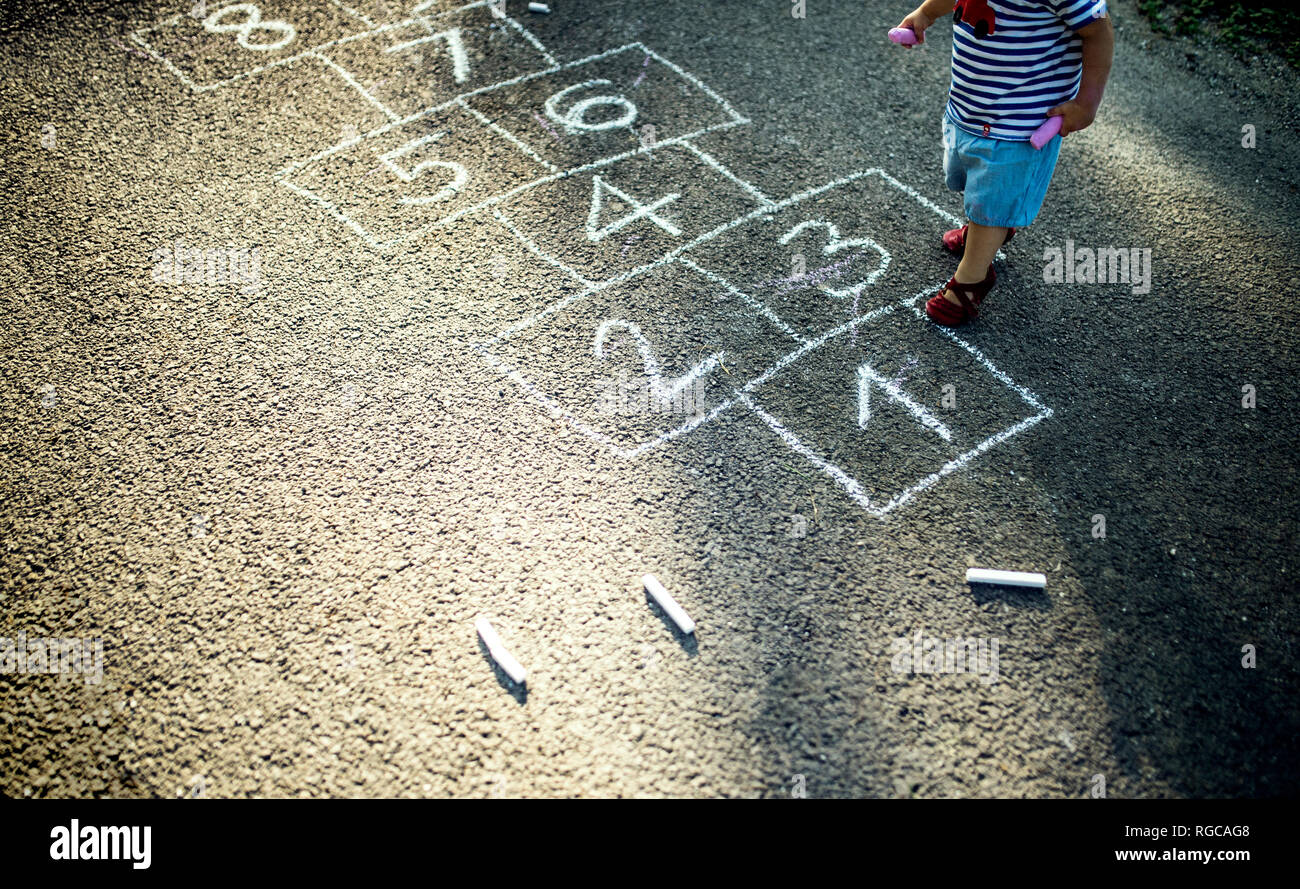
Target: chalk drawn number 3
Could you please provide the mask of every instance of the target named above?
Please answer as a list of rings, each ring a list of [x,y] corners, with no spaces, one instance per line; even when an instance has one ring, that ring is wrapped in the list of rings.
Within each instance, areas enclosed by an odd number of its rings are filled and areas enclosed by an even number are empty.
[[[824,255],[831,256],[843,250],[854,247],[864,247],[874,251],[880,255],[878,267],[863,280],[847,288],[833,288],[819,284],[818,289],[835,299],[841,299],[858,296],[864,288],[874,284],[887,270],[891,259],[890,254],[870,238],[841,238],[838,227],[832,223],[819,220],[805,220],[792,228],[778,240],[780,244],[787,245],[806,230],[812,228],[821,228],[826,231],[828,240],[822,251]]]
[[[258,6],[251,3],[237,3],[222,7],[209,15],[203,22],[204,29],[212,33],[233,32],[237,34],[237,43],[244,49],[259,51],[268,51],[281,49],[295,39],[296,32],[292,25],[280,20],[263,20]],[[267,31],[279,34],[279,39],[269,42],[250,42],[250,36],[257,31]],[[223,23],[227,16],[240,12],[246,18],[238,24]]]

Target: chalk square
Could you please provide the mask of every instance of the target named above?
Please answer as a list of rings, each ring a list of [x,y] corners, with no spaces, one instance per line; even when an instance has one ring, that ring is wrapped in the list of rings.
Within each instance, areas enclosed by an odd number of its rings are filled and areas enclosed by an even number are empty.
[[[959,222],[913,190],[878,170],[869,170],[775,203],[769,213],[756,212],[726,232],[691,248],[686,255],[697,264],[721,276],[766,306],[802,336],[813,337],[913,293],[932,280],[944,280],[952,272],[952,260],[939,248],[941,232]]]
[[[682,145],[670,145],[571,175],[552,178],[501,202],[497,214],[502,224],[540,255],[566,267],[589,283],[608,281],[660,260],[698,238],[705,237],[755,207],[756,199]]]
[[[497,193],[533,181],[546,172],[508,141],[485,127],[464,109],[455,106],[396,126],[387,126],[337,146],[284,172],[282,180],[287,187],[320,205],[359,234],[371,246],[385,248],[418,235],[437,225],[451,223]]]
[[[638,42],[563,65],[557,70],[523,78],[466,97],[467,104],[534,149],[546,161],[561,169],[573,169],[720,129],[748,123],[747,119],[698,79]]]
[[[530,33],[512,19],[495,14],[485,2],[440,13],[395,22],[353,38],[342,40],[325,50],[329,58],[352,77],[366,92],[400,119],[443,106],[459,96],[555,67],[554,61]]]
[[[789,350],[789,338],[726,288],[680,264],[670,263],[610,287],[585,290],[509,328],[478,348],[487,360],[547,410],[621,456],[632,457],[711,420],[733,405],[736,387],[763,372]]]
[[[316,49],[365,31],[366,26],[355,17],[330,3],[305,7],[277,0],[252,4],[217,3],[195,4],[190,12],[178,14],[131,33],[131,40],[155,57],[196,93],[208,91],[304,58]]]
[[[882,307],[848,323],[784,357],[771,374],[745,388],[745,403],[796,451],[829,476],[862,505],[875,512],[885,512],[994,445],[1051,414],[1049,410],[961,338],[926,321],[916,301]]]

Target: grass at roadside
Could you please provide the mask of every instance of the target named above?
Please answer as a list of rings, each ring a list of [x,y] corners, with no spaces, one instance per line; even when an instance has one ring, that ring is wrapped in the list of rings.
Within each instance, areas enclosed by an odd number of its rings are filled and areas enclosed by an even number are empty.
[[[1244,58],[1256,54],[1264,47],[1278,53],[1293,67],[1300,67],[1300,12],[1294,7],[1288,7],[1290,0],[1278,0],[1272,5],[1266,5],[1267,1],[1244,2],[1240,0],[1139,0],[1139,8],[1156,32],[1167,35],[1192,37],[1211,36]]]

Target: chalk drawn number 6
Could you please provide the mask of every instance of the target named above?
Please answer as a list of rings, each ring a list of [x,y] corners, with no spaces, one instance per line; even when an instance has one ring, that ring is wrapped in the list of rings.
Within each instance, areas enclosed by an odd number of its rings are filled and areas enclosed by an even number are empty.
[[[819,220],[805,220],[791,229],[779,239],[779,244],[786,245],[808,228],[821,228],[826,231],[828,240],[822,250],[823,254],[829,256],[851,247],[864,247],[874,251],[880,255],[878,267],[863,280],[848,288],[833,288],[820,284],[818,289],[835,299],[842,299],[857,296],[864,288],[873,284],[887,271],[891,260],[890,254],[870,238],[841,238],[838,227],[832,223]]]
[[[565,127],[570,132],[586,131],[590,132],[614,129],[630,125],[638,113],[636,105],[621,95],[595,95],[577,101],[561,114],[558,105],[574,92],[599,86],[612,85],[610,80],[598,79],[575,84],[550,96],[543,105],[548,117]],[[586,114],[591,109],[602,105],[613,106],[623,109],[618,117],[594,123],[586,121]]]
[[[296,32],[292,25],[280,20],[263,20],[258,6],[251,3],[236,3],[221,8],[210,14],[203,22],[204,29],[212,33],[220,33],[233,32],[237,34],[237,42],[244,49],[260,51],[279,50],[295,39]],[[271,42],[251,42],[249,38],[255,31],[267,31],[280,34],[280,38]],[[228,24],[223,21],[230,15],[235,13],[242,13],[245,17],[243,21],[237,24]]]

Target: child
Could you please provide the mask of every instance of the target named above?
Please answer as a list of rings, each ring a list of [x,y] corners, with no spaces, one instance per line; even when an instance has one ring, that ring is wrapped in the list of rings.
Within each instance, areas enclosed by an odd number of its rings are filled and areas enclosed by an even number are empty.
[[[1049,116],[1062,116],[1061,136],[1086,128],[1095,118],[1109,73],[1113,52],[1113,32],[1104,0],[927,0],[899,24],[914,31],[921,44],[925,30],[941,16],[954,12],[951,86],[943,126],[945,178],[950,189],[964,192],[964,209],[968,224],[943,234],[943,246],[962,257],[956,272],[940,292],[926,303],[927,316],[939,324],[954,327],[976,318],[978,307],[997,279],[991,264],[998,249],[1020,228],[1031,223],[1039,211],[1056,164],[1061,140],[1054,139],[1039,151],[1027,140]]]

